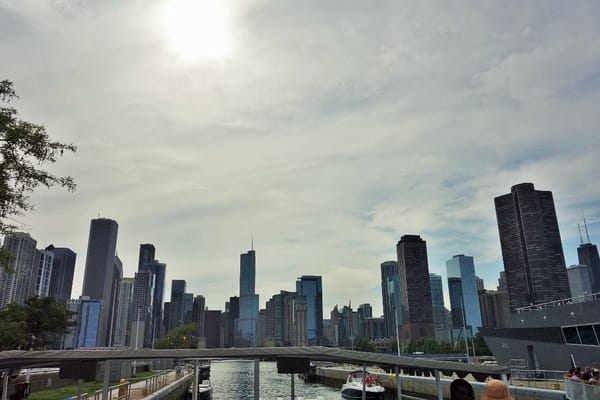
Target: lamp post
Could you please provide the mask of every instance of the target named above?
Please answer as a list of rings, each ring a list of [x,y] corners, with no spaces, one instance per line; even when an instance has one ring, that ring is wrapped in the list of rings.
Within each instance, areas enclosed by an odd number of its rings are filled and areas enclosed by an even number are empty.
[[[135,350],[139,349],[138,348],[139,329],[140,317],[140,308],[137,309],[136,327],[135,346]],[[133,362],[133,375],[135,376],[137,372],[137,360],[136,358]]]

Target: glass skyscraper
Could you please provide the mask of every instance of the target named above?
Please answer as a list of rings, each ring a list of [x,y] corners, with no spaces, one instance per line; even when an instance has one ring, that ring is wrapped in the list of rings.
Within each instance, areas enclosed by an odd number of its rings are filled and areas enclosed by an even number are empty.
[[[306,337],[309,345],[314,345],[321,344],[323,336],[323,319],[322,288],[322,276],[304,275],[297,279],[296,284],[296,291],[297,295],[306,297],[307,312]]]
[[[447,329],[448,326],[447,321],[446,311],[444,303],[442,277],[435,274],[429,273],[432,298],[433,316],[435,329]]]
[[[446,262],[451,308],[453,324],[454,328],[460,328],[466,325],[471,327],[473,334],[482,325],[476,277],[474,267],[473,257],[462,255],[456,255]]]
[[[255,252],[253,249],[240,255],[240,278],[239,315],[236,333],[235,345],[238,347],[256,347],[256,328],[259,305],[259,297],[255,292],[256,261],[255,256]]]
[[[396,329],[396,322],[395,311],[397,308],[397,304],[393,304],[389,289],[390,282],[390,278],[394,277],[398,277],[398,261],[386,261],[381,264],[381,282],[382,294],[383,312],[385,325],[386,337],[396,337],[397,334]],[[398,292],[399,290],[392,287],[393,292]],[[397,278],[396,283],[400,281]]]

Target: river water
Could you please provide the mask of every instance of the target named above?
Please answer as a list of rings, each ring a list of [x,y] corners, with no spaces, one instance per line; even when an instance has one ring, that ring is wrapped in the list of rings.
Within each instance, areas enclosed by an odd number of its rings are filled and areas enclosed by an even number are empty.
[[[215,361],[211,362],[211,381],[213,388],[213,400],[253,400],[254,391],[254,361]],[[289,374],[278,374],[276,362],[260,362],[260,399],[265,400],[274,400],[278,397],[285,399],[290,399],[291,389],[291,378]],[[318,397],[324,400],[341,400],[341,387],[335,388],[316,383],[306,383],[296,376],[294,379],[295,383],[295,396],[307,399],[314,399]]]

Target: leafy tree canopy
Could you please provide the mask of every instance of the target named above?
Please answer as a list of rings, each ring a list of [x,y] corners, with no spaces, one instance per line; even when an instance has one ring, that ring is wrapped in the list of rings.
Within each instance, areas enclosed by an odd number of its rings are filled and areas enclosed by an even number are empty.
[[[0,311],[0,351],[19,349],[43,349],[47,346],[58,342],[63,334],[68,333],[71,326],[76,324],[70,320],[73,313],[50,297],[30,297],[23,305],[17,304],[9,304],[4,310]]]
[[[72,144],[65,144],[51,140],[44,126],[38,125],[19,119],[16,109],[7,105],[17,97],[12,81],[4,80],[0,82],[0,235],[5,235],[18,228],[13,222],[9,222],[12,216],[21,215],[26,211],[33,209],[29,196],[34,189],[41,185],[49,188],[55,185],[64,187],[71,191],[77,187],[70,176],[62,177],[56,176],[43,169],[44,164],[53,163],[66,151],[75,152],[77,148]],[[0,248],[0,266],[9,269],[11,254]]]
[[[197,325],[192,323],[181,327],[174,328],[167,333],[166,337],[155,340],[154,347],[157,349],[174,349],[197,348],[198,344],[198,337],[193,335]]]

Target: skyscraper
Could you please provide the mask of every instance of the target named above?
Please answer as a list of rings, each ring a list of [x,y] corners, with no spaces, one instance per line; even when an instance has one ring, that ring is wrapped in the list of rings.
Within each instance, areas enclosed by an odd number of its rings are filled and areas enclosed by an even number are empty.
[[[304,275],[296,279],[296,292],[298,296],[305,296],[307,309],[306,314],[307,319],[306,324],[307,331],[306,336],[309,345],[316,345],[321,344],[323,336],[323,330],[322,277],[320,276],[308,275]]]
[[[148,316],[149,320],[148,325],[144,339],[144,347],[151,347],[153,340],[160,336],[163,319],[163,304],[165,280],[166,268],[166,264],[158,262],[155,258],[155,247],[151,244],[141,244],[140,247],[138,265],[138,272],[146,272],[150,274],[148,290],[150,291],[145,298],[150,303],[143,305],[149,311]]]
[[[238,347],[255,347],[256,343],[256,327],[259,305],[259,297],[255,292],[255,280],[256,268],[255,251],[252,249],[240,255],[240,281],[239,314],[235,345]]]
[[[398,265],[400,281],[400,294],[402,314],[401,341],[406,342],[421,338],[435,338],[434,332],[431,290],[429,276],[426,242],[419,235],[403,235],[397,245]]]
[[[73,279],[76,260],[76,253],[67,248],[57,248],[50,246],[46,249],[51,251],[54,255],[52,272],[50,280],[49,296],[54,298],[58,302],[65,305],[71,297]]]
[[[429,274],[432,297],[432,308],[434,324],[435,329],[448,329],[447,315],[444,303],[442,277],[436,274],[431,273]]]
[[[382,294],[383,312],[385,325],[386,337],[396,337],[396,322],[395,311],[396,307],[388,289],[390,285],[390,278],[394,277],[398,277],[398,261],[386,261],[381,264],[381,280]],[[395,282],[399,282],[397,278]],[[396,290],[397,293],[400,290]]]
[[[101,300],[101,308],[99,316],[97,341],[96,346],[109,346],[110,334],[112,330],[111,324],[116,288],[116,282],[120,277],[114,278],[118,275],[116,259],[116,248],[118,225],[116,221],[105,218],[91,219],[82,294],[93,300]]]
[[[11,303],[23,304],[29,293],[37,241],[31,237],[28,233],[18,232],[5,235],[3,248],[12,253],[14,257],[11,263],[11,267],[15,273],[9,274],[4,268],[0,268],[0,309]]]
[[[170,320],[168,324],[168,330],[183,326],[184,322],[184,295],[186,288],[186,280],[172,280],[171,290],[170,307]]]
[[[579,264],[588,266],[591,278],[591,287],[592,293],[600,293],[600,257],[596,245],[591,243],[587,227],[587,224],[584,218],[584,223],[587,241],[585,244],[581,236],[581,243],[577,250],[578,256]]]
[[[463,327],[463,325],[470,326],[473,334],[481,325],[481,315],[473,257],[460,254],[453,256],[451,260],[446,261],[447,273],[450,288],[450,278],[459,278],[460,285],[453,285],[449,292],[453,322],[454,328]],[[463,315],[465,320],[463,322]]]
[[[119,285],[115,324],[113,343],[114,346],[127,346],[129,342],[129,333],[132,305],[133,300],[134,278],[125,277],[120,279]]]
[[[535,190],[533,183],[523,183],[511,187],[511,193],[494,198],[501,247],[511,308],[513,310],[531,305],[570,297],[570,291],[562,246],[552,192]]]
[[[38,249],[35,253],[31,274],[28,293],[26,298],[34,296],[47,297],[49,296],[50,281],[52,273],[54,253],[45,249]]]
[[[591,282],[592,283],[590,268],[586,265],[571,265],[567,270],[569,281],[571,293],[573,297],[576,297],[593,294]]]

